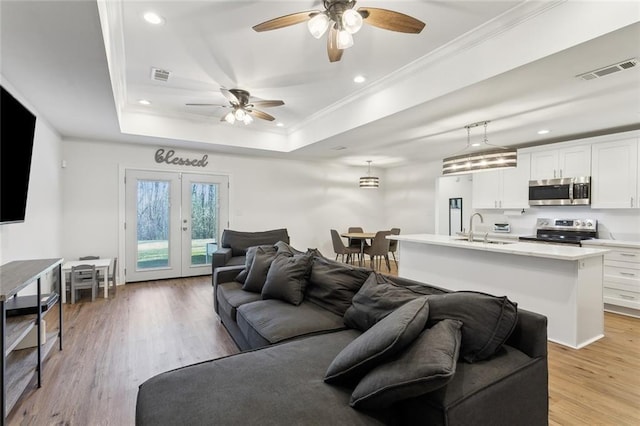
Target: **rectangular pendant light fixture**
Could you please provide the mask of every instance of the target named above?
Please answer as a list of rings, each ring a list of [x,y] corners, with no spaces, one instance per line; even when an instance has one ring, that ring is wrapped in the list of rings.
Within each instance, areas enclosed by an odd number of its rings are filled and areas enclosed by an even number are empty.
[[[504,149],[494,151],[473,153],[446,158],[443,161],[442,175],[463,174],[474,172],[496,170],[517,167],[517,150],[513,149]]]
[[[483,121],[464,126],[467,131],[467,145],[465,149],[467,153],[453,156],[443,159],[442,175],[463,174],[474,172],[497,170],[517,167],[517,150],[493,145],[488,143],[487,130],[487,126],[490,121]],[[481,143],[471,143],[471,128],[484,126],[484,137]],[[483,145],[498,148],[492,150],[472,152],[467,151],[474,147]]]

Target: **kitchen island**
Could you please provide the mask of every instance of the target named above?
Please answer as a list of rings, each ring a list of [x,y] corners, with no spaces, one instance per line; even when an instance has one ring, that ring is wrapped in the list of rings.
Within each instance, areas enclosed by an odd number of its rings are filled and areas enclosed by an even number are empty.
[[[398,241],[399,261],[398,272],[399,276],[454,290],[467,290],[484,292],[499,296],[506,296],[521,308],[540,313],[548,317],[548,337],[550,341],[574,348],[581,348],[604,336],[603,282],[603,256],[609,250],[572,246],[521,242],[505,239],[491,239],[470,242],[462,237],[426,234],[388,236]]]

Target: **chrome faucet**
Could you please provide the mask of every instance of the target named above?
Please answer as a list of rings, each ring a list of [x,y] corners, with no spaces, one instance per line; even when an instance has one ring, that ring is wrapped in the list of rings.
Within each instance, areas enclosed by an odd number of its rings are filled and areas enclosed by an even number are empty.
[[[471,214],[469,225],[468,241],[471,242],[473,241],[473,218],[477,215],[480,219],[481,223],[484,223],[482,215],[479,213],[477,212],[472,215]]]

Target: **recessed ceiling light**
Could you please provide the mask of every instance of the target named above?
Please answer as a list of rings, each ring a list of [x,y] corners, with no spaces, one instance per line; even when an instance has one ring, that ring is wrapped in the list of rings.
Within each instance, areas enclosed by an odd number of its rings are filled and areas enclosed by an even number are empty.
[[[164,18],[154,12],[146,12],[143,16],[146,21],[151,24],[156,25],[160,25],[164,23],[165,22]]]
[[[550,131],[551,130],[543,129],[541,131],[540,129],[537,133],[540,135],[548,134]]]
[[[278,127],[282,127],[285,125],[281,122],[279,122],[275,125]]]
[[[330,149],[338,151],[340,150],[344,150],[348,149],[344,146],[337,146]]]
[[[353,81],[356,83],[362,83],[366,81],[366,78],[362,75],[358,75],[354,77]]]
[[[138,103],[142,105],[150,105],[151,103],[151,102],[145,99],[142,99],[138,100]]]

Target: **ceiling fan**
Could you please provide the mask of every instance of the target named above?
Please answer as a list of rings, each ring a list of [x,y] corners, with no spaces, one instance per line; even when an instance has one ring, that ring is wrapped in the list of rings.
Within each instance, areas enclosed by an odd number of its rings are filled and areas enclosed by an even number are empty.
[[[324,10],[312,10],[290,14],[269,20],[254,26],[253,29],[258,32],[273,30],[293,25],[307,21],[308,28],[312,35],[317,39],[321,38],[328,29],[329,31],[327,49],[330,62],[335,62],[341,59],[343,50],[353,45],[353,34],[360,30],[364,22],[379,28],[393,31],[418,34],[424,29],[425,23],[417,19],[399,12],[378,8],[362,7],[355,10],[356,0],[323,0]]]
[[[194,103],[187,103],[186,106],[216,106],[233,109],[221,118],[221,121],[225,121],[232,124],[239,120],[246,125],[251,123],[254,117],[269,121],[275,120],[275,118],[269,114],[254,108],[257,107],[272,107],[284,105],[282,100],[250,100],[250,92],[240,89],[230,89],[220,88],[221,92],[229,102],[229,105]]]

